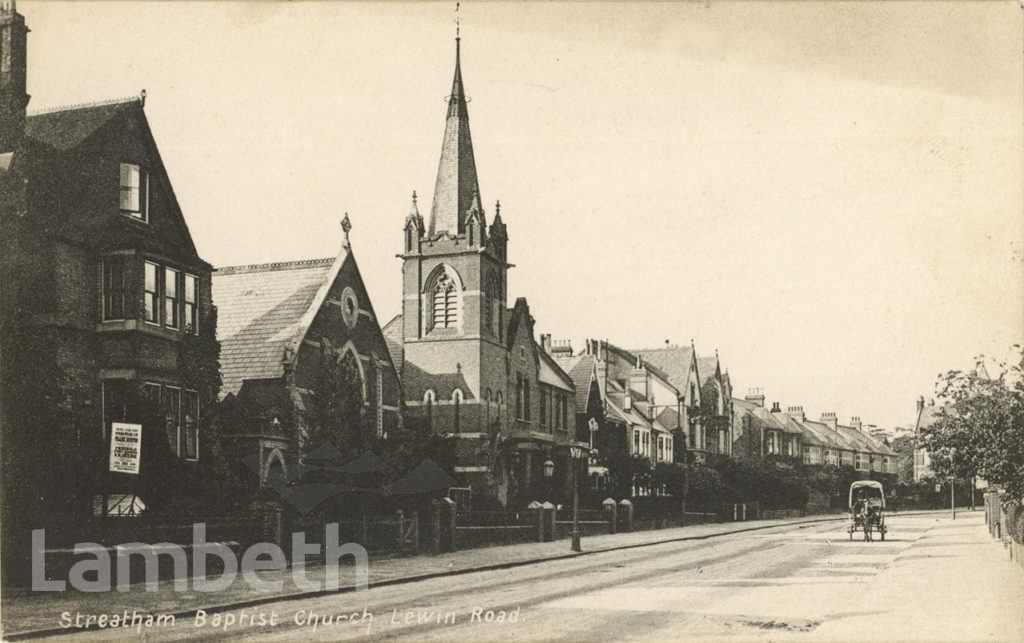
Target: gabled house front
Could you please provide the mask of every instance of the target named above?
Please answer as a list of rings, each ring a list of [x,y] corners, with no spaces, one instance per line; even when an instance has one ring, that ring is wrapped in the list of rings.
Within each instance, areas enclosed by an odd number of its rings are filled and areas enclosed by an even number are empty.
[[[701,416],[702,392],[696,352],[692,343],[688,346],[669,345],[665,348],[632,350],[631,353],[640,357],[646,363],[655,367],[666,376],[668,383],[678,391],[680,406],[680,425],[686,438],[686,444],[677,444],[676,448],[680,451],[678,461],[686,460],[699,463],[706,461],[709,448],[707,427]]]
[[[5,508],[11,512],[6,529],[25,516],[57,537],[62,527],[88,530],[89,521],[161,510],[189,511],[199,508],[201,495],[214,492],[209,478],[217,444],[209,422],[218,387],[215,318],[210,295],[210,266],[197,251],[145,114],[145,93],[136,98],[25,113],[25,24],[10,2],[0,10],[2,57],[15,63],[0,65],[0,178],[5,206],[0,214],[0,254],[4,272],[2,324],[3,422]],[[137,464],[137,472],[109,471],[114,423],[141,427],[138,447],[119,449],[128,469]]]

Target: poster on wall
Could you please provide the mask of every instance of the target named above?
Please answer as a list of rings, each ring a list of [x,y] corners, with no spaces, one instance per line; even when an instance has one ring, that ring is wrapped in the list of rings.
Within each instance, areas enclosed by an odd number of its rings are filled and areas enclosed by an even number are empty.
[[[115,422],[112,425],[112,436],[110,450],[109,471],[114,472],[133,474],[139,474],[141,454],[141,436],[142,428],[141,424],[135,424]]]

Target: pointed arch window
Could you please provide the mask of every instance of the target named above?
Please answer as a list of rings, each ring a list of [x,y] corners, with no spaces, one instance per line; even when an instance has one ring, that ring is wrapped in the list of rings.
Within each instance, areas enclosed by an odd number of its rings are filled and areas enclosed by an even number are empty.
[[[460,411],[463,394],[459,388],[455,388],[453,392],[451,400],[453,405],[454,425],[454,433],[460,433]]]
[[[424,394],[423,403],[426,408],[426,417],[428,430],[433,431],[433,407],[435,399],[435,394],[433,390],[428,389]]]
[[[431,308],[431,329],[452,329],[457,328],[459,320],[459,304],[457,288],[453,280],[446,273],[439,276],[433,288],[431,295]]]
[[[493,272],[489,272],[485,283],[484,296],[482,307],[483,328],[495,336],[500,336],[500,300],[498,282]]]

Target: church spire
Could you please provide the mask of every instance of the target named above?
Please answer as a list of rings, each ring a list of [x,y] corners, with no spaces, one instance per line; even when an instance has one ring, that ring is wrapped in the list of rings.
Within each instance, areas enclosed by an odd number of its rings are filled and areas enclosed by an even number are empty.
[[[467,105],[461,74],[460,55],[461,38],[456,36],[455,70],[451,94],[448,98],[448,106],[445,129],[429,224],[429,235],[432,237],[439,233],[459,234],[464,232],[466,220],[475,198],[480,201],[475,163],[470,133]]]

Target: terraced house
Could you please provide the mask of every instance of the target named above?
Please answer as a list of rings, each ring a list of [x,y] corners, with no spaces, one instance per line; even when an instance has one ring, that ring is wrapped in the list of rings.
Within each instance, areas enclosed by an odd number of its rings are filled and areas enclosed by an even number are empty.
[[[734,430],[733,453],[741,457],[763,458],[767,456],[778,456],[798,458],[802,452],[803,434],[800,428],[783,413],[778,402],[774,403],[770,410],[764,407],[765,397],[762,389],[752,389],[744,399],[733,399],[734,418]]]

